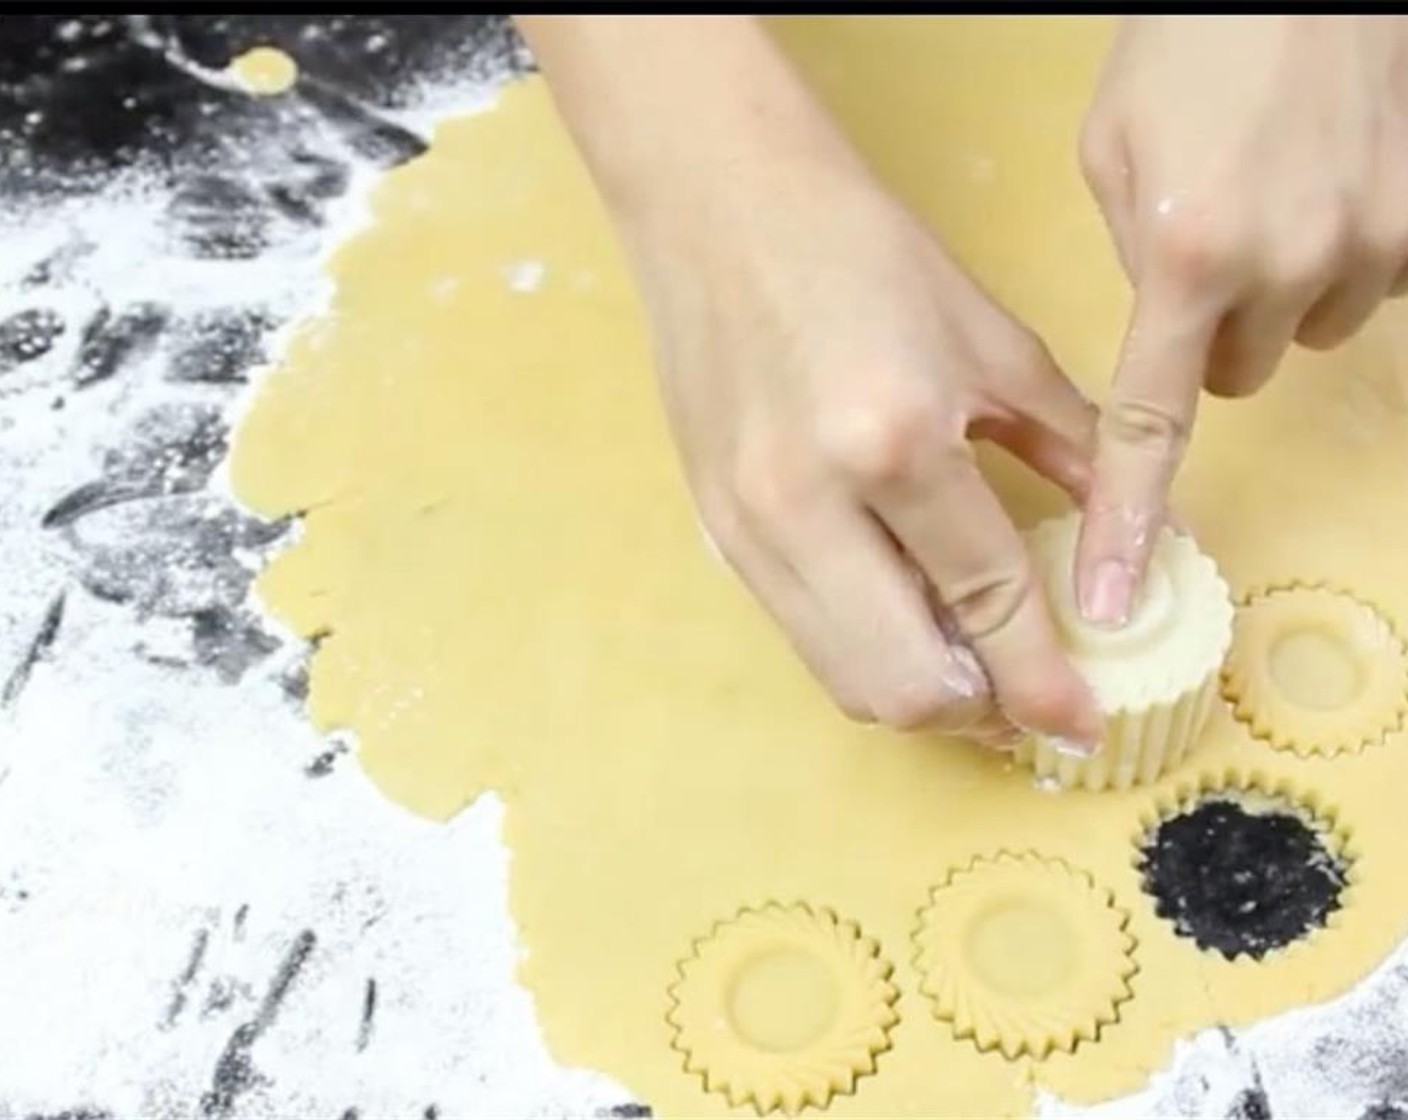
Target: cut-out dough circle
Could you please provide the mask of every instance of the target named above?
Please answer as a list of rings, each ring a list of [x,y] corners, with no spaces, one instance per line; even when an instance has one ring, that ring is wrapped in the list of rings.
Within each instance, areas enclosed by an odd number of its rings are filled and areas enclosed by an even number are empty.
[[[875,1071],[877,1056],[889,1048],[898,990],[889,980],[894,967],[880,955],[878,944],[825,908],[771,903],[720,923],[679,966],[679,980],[670,988],[673,1046],[683,1054],[685,1071],[702,1076],[706,1090],[724,1095],[732,1106],[751,1104],[762,1114],[778,1109],[792,1115],[807,1106],[825,1107],[834,1095],[854,1093],[858,1077]]]
[[[1147,835],[1142,854],[1143,881],[1159,915],[1170,921],[1178,934],[1231,960],[1243,954],[1258,960],[1325,927],[1327,917],[1339,907],[1346,880],[1344,860],[1320,821],[1298,804],[1258,796],[1249,804],[1246,796],[1220,790],[1160,822]]]
[[[1321,960],[1336,949],[1325,944],[1326,938],[1335,933],[1342,948],[1354,946],[1353,938],[1346,936],[1344,926],[1366,919],[1360,899],[1364,850],[1352,822],[1323,793],[1302,784],[1291,776],[1276,776],[1264,768],[1208,770],[1179,780],[1156,792],[1154,800],[1141,811],[1141,827],[1132,840],[1134,869],[1139,873],[1141,888],[1152,901],[1151,885],[1148,878],[1150,844],[1161,825],[1210,802],[1228,800],[1248,813],[1293,814],[1309,827],[1337,864],[1337,873],[1343,877],[1334,903],[1320,924],[1292,942],[1266,950],[1259,964],[1265,970],[1267,960],[1291,965],[1315,955]],[[1246,963],[1251,954],[1243,949],[1230,954],[1232,964]],[[1160,921],[1178,922],[1178,914],[1160,914]],[[1191,945],[1192,930],[1183,930],[1180,934]],[[1200,950],[1208,957],[1218,956],[1216,948]]]
[[[1370,603],[1322,585],[1276,587],[1249,597],[1237,613],[1233,644],[1223,674],[1223,694],[1254,737],[1301,756],[1335,756],[1373,746],[1403,726],[1408,700],[1408,649],[1390,621]]]
[[[1080,1042],[1096,1040],[1102,1027],[1116,1021],[1119,1005],[1131,997],[1129,979],[1136,971],[1133,937],[1127,931],[1129,915],[1115,905],[1109,891],[1098,887],[1088,875],[1060,861],[1004,853],[957,871],[933,891],[915,933],[916,963],[922,977],[920,987],[936,1017],[951,1024],[957,1037],[971,1039],[980,1050],[997,1050],[1010,1059],[1026,1056],[1044,1058],[1054,1050],[1073,1051]]]

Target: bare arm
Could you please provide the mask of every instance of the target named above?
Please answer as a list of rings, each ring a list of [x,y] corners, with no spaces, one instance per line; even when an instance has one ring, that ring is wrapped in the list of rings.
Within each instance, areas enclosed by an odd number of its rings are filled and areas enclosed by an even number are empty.
[[[996,743],[1027,727],[1093,745],[1099,727],[1087,690],[1063,655],[1021,539],[974,464],[967,436],[992,438],[1077,495],[1083,484],[1093,413],[1034,336],[994,304],[880,185],[756,20],[745,17],[524,17],[519,21],[624,239],[655,331],[663,396],[701,517],[723,552],[842,708],[854,717],[908,727],[924,725]]]
[[[793,160],[826,161],[863,173],[853,153],[754,17],[741,16],[523,16],[517,20],[553,90],[560,111],[610,206],[618,213],[648,212],[653,204],[701,193],[706,185],[724,175],[746,178],[764,166]]]

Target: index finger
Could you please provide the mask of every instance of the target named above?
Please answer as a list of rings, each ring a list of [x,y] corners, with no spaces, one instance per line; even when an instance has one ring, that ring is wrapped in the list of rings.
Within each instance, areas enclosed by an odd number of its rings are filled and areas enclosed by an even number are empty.
[[[1114,380],[1112,393],[1099,421],[1093,480],[1082,523],[1076,561],[1077,603],[1088,622],[1120,627],[1127,621],[1145,574],[1152,546],[1166,515],[1168,490],[1184,455],[1194,420],[1218,318],[1167,287],[1156,286],[1139,290]]]

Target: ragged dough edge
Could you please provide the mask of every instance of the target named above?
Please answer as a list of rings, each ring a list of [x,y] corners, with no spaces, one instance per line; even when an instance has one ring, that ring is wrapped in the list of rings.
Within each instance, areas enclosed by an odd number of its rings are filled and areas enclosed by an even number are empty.
[[[1392,618],[1373,603],[1345,589],[1323,582],[1291,582],[1274,584],[1244,596],[1239,605],[1231,648],[1222,672],[1221,695],[1231,706],[1234,717],[1257,739],[1301,757],[1333,757],[1379,745],[1408,723],[1408,648]],[[1350,707],[1330,713],[1308,713],[1285,699],[1270,677],[1265,638],[1279,616],[1292,617],[1303,615],[1313,623],[1315,616],[1348,618],[1353,611],[1364,612],[1359,622],[1381,629],[1380,638],[1388,650],[1369,651],[1360,666],[1371,672],[1372,682]]]
[[[807,1107],[824,1108],[836,1094],[854,1094],[859,1078],[876,1072],[878,1055],[891,1048],[890,1031],[900,1021],[895,1007],[900,991],[891,981],[894,966],[882,956],[877,942],[863,934],[855,923],[839,919],[833,910],[800,902],[788,904],[772,901],[758,907],[744,907],[735,917],[717,922],[709,933],[695,940],[691,954],[677,965],[677,979],[667,991],[671,1006],[664,1019],[673,1031],[671,1046],[683,1056],[682,1071],[701,1076],[705,1091],[723,1094],[733,1108],[750,1103],[760,1115],[777,1110],[792,1116]],[[729,986],[733,970],[752,953],[773,944],[810,951],[831,970],[840,996],[833,1023],[820,1037],[794,1053],[777,1053],[754,1048],[727,1028]]]
[[[1357,902],[1361,877],[1359,862],[1361,853],[1352,827],[1345,821],[1339,809],[1317,790],[1260,768],[1235,766],[1208,770],[1179,780],[1152,795],[1139,812],[1139,827],[1131,838],[1133,868],[1138,875],[1145,901],[1160,922],[1171,925],[1165,917],[1157,915],[1151,893],[1147,890],[1145,848],[1154,830],[1165,821],[1188,811],[1207,800],[1228,795],[1249,800],[1253,806],[1258,796],[1274,804],[1277,809],[1295,812],[1324,839],[1328,849],[1342,861],[1345,881],[1336,906],[1326,916],[1325,923],[1290,944],[1267,952],[1259,959],[1241,951],[1229,959],[1216,949],[1199,947],[1191,938],[1178,938],[1192,950],[1221,966],[1265,969],[1270,963],[1298,961],[1323,950],[1334,952],[1333,936]]]
[[[929,901],[919,912],[913,936],[914,962],[921,976],[919,989],[928,999],[934,1017],[950,1024],[957,1038],[970,1040],[982,1052],[997,1052],[1010,1061],[1026,1056],[1040,1061],[1057,1051],[1073,1053],[1082,1042],[1098,1042],[1102,1031],[1119,1020],[1119,1007],[1134,997],[1130,981],[1138,971],[1135,937],[1129,932],[1130,914],[1116,903],[1113,892],[1097,884],[1092,875],[1061,860],[1027,852],[1002,851],[992,856],[978,856],[931,889]],[[1019,896],[1025,883],[1048,901],[1055,896],[1062,913],[1082,941],[1080,973],[1070,991],[1034,1002],[994,991],[968,976],[963,943],[969,922],[986,899]]]

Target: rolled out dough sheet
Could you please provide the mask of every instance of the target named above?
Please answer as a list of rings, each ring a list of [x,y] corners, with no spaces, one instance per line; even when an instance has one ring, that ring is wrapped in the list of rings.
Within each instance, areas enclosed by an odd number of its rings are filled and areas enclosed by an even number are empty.
[[[512,910],[528,952],[521,971],[558,1057],[614,1074],[665,1116],[749,1115],[719,1085],[774,1077],[768,1098],[805,1103],[790,1056],[819,1054],[805,1082],[836,1116],[1025,1114],[1035,1082],[1082,1101],[1131,1090],[1168,1059],[1173,1040],[1215,1022],[1235,1024],[1344,991],[1408,931],[1408,895],[1394,866],[1408,843],[1408,757],[1401,732],[1327,756],[1275,748],[1220,705],[1201,750],[1158,788],[1123,794],[1049,794],[999,758],[940,739],[851,726],[835,712],[740,586],[703,544],[658,409],[643,323],[610,228],[538,78],[508,88],[495,110],[444,124],[428,155],[388,175],[374,197],[375,224],[335,256],[333,308],[299,333],[240,430],[232,466],[239,495],[266,515],[306,514],[303,538],[265,572],[259,588],[274,612],[320,642],[312,666],[311,713],[321,727],[355,729],[363,766],[388,796],[429,817],[448,818],[489,787],[506,798]],[[934,226],[996,296],[1043,334],[1064,366],[1098,398],[1109,375],[1130,298],[1077,170],[1075,137],[1112,25],[1092,18],[782,20],[777,33],[889,184]],[[1350,591],[1398,628],[1408,617],[1408,427],[1402,377],[1408,322],[1397,307],[1332,356],[1294,355],[1272,387],[1251,402],[1207,402],[1177,494],[1181,512],[1240,596],[1302,581]],[[1180,796],[1230,778],[1310,803],[1354,856],[1351,885],[1329,929],[1258,963],[1202,953],[1155,915],[1134,865],[1139,832]],[[1004,461],[984,459],[1022,525],[1061,511],[1061,499]],[[1322,646],[1353,628],[1321,626],[1313,611],[1286,624]],[[740,1037],[754,1037],[747,1070],[716,1068]],[[512,282],[526,260],[542,263],[538,286]],[[940,989],[969,1010],[942,1017]]]

